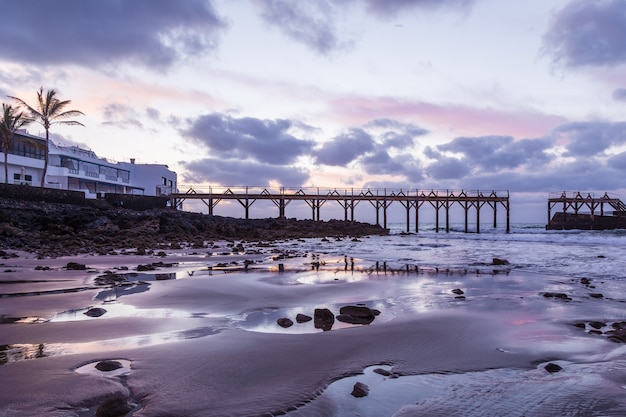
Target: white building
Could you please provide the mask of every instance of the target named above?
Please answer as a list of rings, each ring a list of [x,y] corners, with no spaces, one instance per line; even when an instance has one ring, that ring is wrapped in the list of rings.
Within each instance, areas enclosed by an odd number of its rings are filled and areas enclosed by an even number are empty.
[[[85,192],[87,198],[95,198],[106,193],[142,195],[151,196],[166,196],[173,192],[177,192],[177,173],[168,169],[168,165],[154,164],[136,164],[134,158],[129,162],[115,162],[99,157],[92,151],[73,146],[65,147],[56,145],[50,140],[49,161],[44,187],[68,190],[79,190]],[[8,183],[40,186],[44,163],[45,139],[31,135],[22,130],[15,134],[13,145],[8,153]],[[0,176],[4,183],[4,154],[0,151]]]

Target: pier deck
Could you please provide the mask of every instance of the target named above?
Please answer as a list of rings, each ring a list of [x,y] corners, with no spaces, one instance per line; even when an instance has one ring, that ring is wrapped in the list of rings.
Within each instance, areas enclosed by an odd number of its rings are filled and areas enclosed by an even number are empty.
[[[380,218],[382,210],[382,227],[387,228],[388,216],[387,210],[392,203],[396,202],[402,205],[406,212],[406,228],[409,233],[411,209],[415,212],[415,231],[418,232],[420,208],[426,204],[435,210],[436,230],[439,231],[440,212],[443,211],[445,218],[445,231],[450,232],[450,210],[455,204],[463,208],[465,232],[469,232],[469,211],[476,210],[476,232],[480,234],[480,212],[485,206],[491,208],[493,213],[493,228],[497,227],[497,208],[501,205],[506,211],[506,233],[510,232],[510,208],[508,191],[452,190],[401,190],[379,189],[357,189],[289,188],[281,187],[277,189],[258,187],[208,187],[208,192],[200,190],[200,187],[190,186],[187,192],[171,194],[170,198],[172,207],[181,207],[183,202],[191,199],[200,200],[207,206],[209,215],[213,215],[213,210],[218,203],[224,200],[236,200],[244,209],[244,218],[248,219],[250,206],[258,200],[269,200],[275,204],[280,218],[284,218],[287,206],[294,201],[305,201],[312,210],[312,220],[320,220],[320,208],[329,201],[337,202],[344,210],[344,220],[355,221],[355,207],[362,202],[367,202],[374,207],[376,215],[376,224],[381,225]]]
[[[601,197],[597,197],[591,192],[565,192],[551,193],[548,200],[548,220],[547,229],[603,229],[626,228],[626,205],[617,196],[610,196],[607,192]],[[558,207],[561,209],[552,215],[552,210]]]

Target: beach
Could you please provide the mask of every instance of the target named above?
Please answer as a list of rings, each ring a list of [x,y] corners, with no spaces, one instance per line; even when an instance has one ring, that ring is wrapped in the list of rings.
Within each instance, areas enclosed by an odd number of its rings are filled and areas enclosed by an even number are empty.
[[[545,274],[512,258],[516,237],[488,237],[427,234],[315,238],[273,241],[216,241],[204,248],[175,248],[146,254],[86,255],[41,259],[25,252],[7,251],[13,256],[2,260],[0,311],[1,319],[0,416],[82,416],[105,415],[152,416],[370,416],[486,416],[623,415],[626,409],[626,351],[623,343],[611,336],[623,318],[624,288],[620,277],[601,278]],[[364,307],[378,314],[367,325],[339,320],[342,306]],[[471,262],[456,255],[464,244],[495,251]],[[334,315],[331,328],[319,326],[315,310],[328,310]],[[610,263],[606,256],[592,252],[588,241],[586,251],[591,261]],[[354,395],[355,384],[365,385],[365,392]],[[279,318],[293,321],[288,328],[278,324]],[[298,314],[316,319],[299,323]],[[405,260],[405,252],[417,254],[414,260]],[[439,265],[431,262],[432,255],[440,259]],[[566,241],[571,235],[555,236]]]

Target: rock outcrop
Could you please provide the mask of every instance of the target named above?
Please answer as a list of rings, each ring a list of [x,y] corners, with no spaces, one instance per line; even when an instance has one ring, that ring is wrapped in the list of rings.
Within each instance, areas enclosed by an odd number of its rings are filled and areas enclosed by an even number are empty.
[[[271,240],[298,238],[349,236],[354,237],[387,234],[387,230],[372,224],[339,220],[321,221],[271,218],[263,219],[240,219],[180,211],[170,208],[162,208],[140,211],[100,204],[79,205],[28,201],[5,198],[0,200],[0,245],[3,249],[24,250],[44,256],[66,256],[84,253],[99,254],[109,254],[118,249],[137,248],[156,248],[165,244],[202,246],[202,242],[219,239]]]

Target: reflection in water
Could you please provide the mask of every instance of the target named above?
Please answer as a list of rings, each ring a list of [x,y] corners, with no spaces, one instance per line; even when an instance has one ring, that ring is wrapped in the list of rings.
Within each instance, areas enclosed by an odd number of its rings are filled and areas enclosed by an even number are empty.
[[[208,327],[196,328],[173,332],[132,336],[114,339],[74,343],[17,344],[4,345],[0,345],[0,365],[3,365],[24,360],[35,359],[57,355],[67,355],[72,354],[116,351],[122,349],[131,349],[168,343],[184,340],[201,338],[219,333],[219,329]]]
[[[49,321],[54,322],[81,321],[84,320],[100,320],[105,318],[126,317],[172,318],[186,318],[190,317],[190,313],[180,310],[159,308],[147,309],[140,309],[134,306],[115,302],[103,303],[103,309],[107,311],[102,315],[98,317],[92,317],[85,314],[91,307],[70,310],[59,313]]]
[[[45,344],[12,344],[10,345],[0,345],[0,365],[2,365],[13,362],[30,359],[41,358],[48,355],[44,352]]]
[[[330,385],[319,397],[294,411],[288,412],[285,416],[298,417],[317,415],[339,417],[350,415],[365,417],[376,417],[384,415],[456,416],[460,415],[472,417],[514,415],[553,416],[623,415],[626,404],[622,382],[626,376],[626,361],[620,360],[612,363],[578,364],[565,361],[555,361],[565,370],[556,374],[547,373],[544,362],[532,369],[496,369],[477,372],[396,376],[389,366],[374,366],[366,368],[363,374],[338,380]],[[357,381],[368,386],[369,392],[366,397],[356,398],[350,394]]]
[[[120,367],[116,369],[103,371],[98,369],[97,366],[101,361],[95,361],[84,365],[80,367],[75,369],[76,373],[104,376],[110,377],[113,376],[119,376],[128,374],[131,370],[131,361],[122,359],[115,359],[113,360],[109,360],[119,363]]]
[[[362,326],[366,324],[354,324],[336,319],[345,303],[338,303],[324,306],[301,306],[289,308],[265,308],[247,312],[239,317],[232,317],[238,327],[251,331],[263,333],[298,334],[317,333],[325,331],[345,329]],[[395,317],[393,313],[393,306],[385,301],[378,300],[365,303],[351,303],[362,305],[382,312],[369,325],[377,325],[391,320]],[[276,321],[281,318],[291,318],[294,324],[286,328],[279,326]],[[299,314],[311,317],[310,321],[299,322],[297,318]]]

